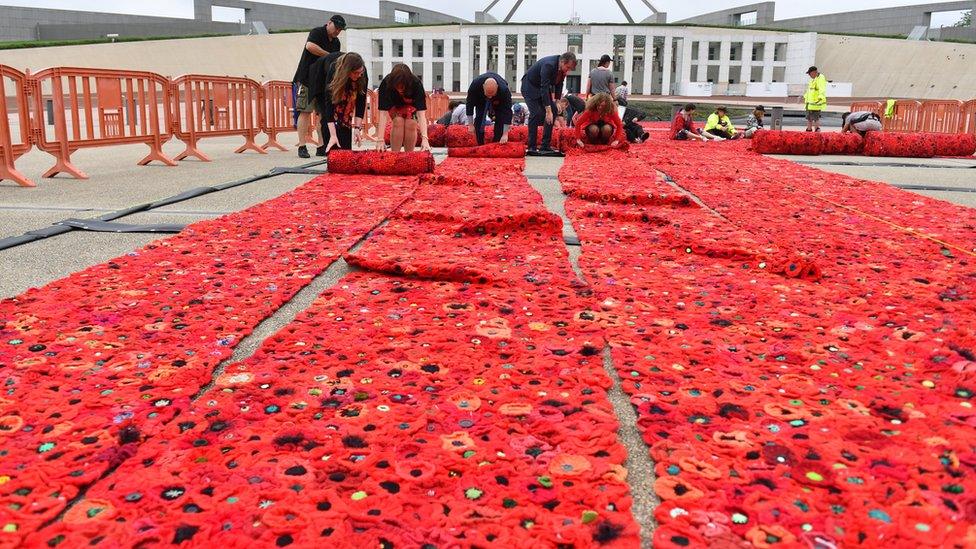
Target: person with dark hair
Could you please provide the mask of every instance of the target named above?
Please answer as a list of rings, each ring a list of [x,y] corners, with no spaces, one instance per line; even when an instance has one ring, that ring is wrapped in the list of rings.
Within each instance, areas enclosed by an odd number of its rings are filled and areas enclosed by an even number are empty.
[[[694,127],[693,115],[696,110],[696,104],[689,103],[685,105],[683,109],[677,113],[673,121],[671,129],[671,139],[676,140],[686,140],[695,139],[707,142],[708,138],[702,135],[700,131]]]
[[[805,107],[807,115],[807,132],[815,131],[820,132],[821,130],[820,121],[822,113],[827,107],[827,81],[825,76],[821,74],[817,66],[812,66],[808,68],[807,74],[810,78],[807,89],[804,95]]]
[[[587,94],[591,96],[600,93],[606,93],[614,97],[614,91],[613,74],[611,68],[612,60],[611,56],[604,54],[600,59],[597,67],[592,70],[589,75],[587,90]]]
[[[737,139],[741,136],[736,130],[727,114],[727,108],[723,106],[718,106],[714,112],[708,116],[702,135],[706,137],[718,140]]]
[[[551,148],[552,131],[557,110],[555,101],[561,97],[565,76],[576,68],[577,60],[574,53],[567,52],[561,55],[554,55],[541,58],[526,71],[521,80],[521,92],[529,108],[530,113],[528,127],[528,147],[527,154],[531,156],[564,156],[559,152]],[[540,125],[544,127],[541,148],[537,149],[537,130]]]
[[[637,122],[646,118],[646,113],[632,108],[626,108],[622,119],[623,125],[627,140],[632,143],[641,143],[649,140],[649,133]]]
[[[507,143],[509,131],[512,124],[513,108],[512,94],[507,81],[496,73],[488,72],[475,78],[469,87],[465,104],[468,118],[469,131],[474,134],[479,145],[483,145],[485,141],[484,128],[486,115],[494,118],[493,142]]]
[[[752,114],[750,114],[747,120],[745,129],[743,133],[745,138],[752,138],[757,131],[764,129],[764,122],[765,108],[761,104],[760,106],[756,106]]]
[[[627,81],[623,81],[620,85],[616,87],[615,94],[615,98],[619,106],[627,106],[630,92],[630,89]]]
[[[856,131],[863,137],[870,131],[881,131],[883,127],[880,116],[876,113],[872,111],[855,111],[842,114],[842,133],[851,133]]]
[[[451,124],[452,118],[454,112],[459,106],[463,106],[462,102],[458,100],[450,100],[449,103],[448,109],[435,123],[446,126]]]
[[[358,53],[333,53],[321,59],[324,85],[321,93],[316,95],[316,106],[321,119],[322,135],[325,144],[321,148],[326,155],[333,148],[352,149],[353,145],[361,145],[362,122],[366,106],[366,85],[368,78],[364,61]],[[313,77],[313,91],[318,91],[317,79]],[[319,61],[312,66],[318,68]]]
[[[570,93],[561,98],[557,103],[558,113],[565,116],[567,127],[574,127],[574,120],[578,114],[583,112],[586,107],[586,103],[579,95]]]
[[[615,148],[620,146],[627,138],[615,104],[609,93],[598,93],[588,99],[585,110],[578,117],[576,123],[576,130],[577,142],[581,147],[585,144],[608,145]]]
[[[377,141],[377,150],[385,149],[382,136],[389,118],[392,124],[390,144],[392,152],[414,151],[416,140],[416,133],[419,128],[422,142],[420,150],[429,151],[428,124],[426,116],[426,93],[422,82],[407,65],[401,63],[394,66],[389,74],[381,81],[378,92],[379,128],[381,137]]]
[[[309,81],[310,67],[317,59],[330,53],[338,52],[341,48],[338,36],[346,27],[346,23],[342,15],[333,15],[326,25],[312,29],[307,38],[293,82],[297,89],[297,97],[295,107],[298,112],[297,126],[299,143],[298,154],[300,158],[310,158],[307,148],[307,139],[311,114],[316,109],[309,90]]]

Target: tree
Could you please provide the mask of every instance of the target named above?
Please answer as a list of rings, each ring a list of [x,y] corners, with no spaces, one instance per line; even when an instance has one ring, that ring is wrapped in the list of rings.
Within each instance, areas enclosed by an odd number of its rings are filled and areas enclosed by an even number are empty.
[[[954,27],[968,27],[972,25],[973,10],[969,10],[963,14],[961,18],[958,22],[954,24]]]

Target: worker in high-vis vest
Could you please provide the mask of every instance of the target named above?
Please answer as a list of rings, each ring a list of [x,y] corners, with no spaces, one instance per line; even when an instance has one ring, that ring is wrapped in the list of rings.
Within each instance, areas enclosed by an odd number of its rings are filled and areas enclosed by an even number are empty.
[[[826,110],[827,102],[827,81],[824,75],[820,74],[817,66],[811,66],[806,73],[811,77],[804,97],[807,119],[807,132],[821,132],[820,121],[822,111]]]

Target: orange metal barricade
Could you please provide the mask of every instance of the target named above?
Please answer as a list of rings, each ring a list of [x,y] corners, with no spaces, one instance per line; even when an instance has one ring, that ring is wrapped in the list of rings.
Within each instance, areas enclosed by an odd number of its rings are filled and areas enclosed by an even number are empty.
[[[34,140],[38,147],[56,157],[56,164],[42,176],[53,177],[59,173],[66,173],[80,179],[86,179],[87,175],[71,163],[70,155],[78,149],[134,143],[143,143],[149,146],[151,152],[137,164],[144,165],[157,160],[173,167],[176,163],[162,152],[162,145],[172,137],[166,126],[169,118],[169,81],[163,76],[149,72],[102,69],[57,67],[44,70],[33,76],[30,83],[34,97],[34,114],[33,123]],[[49,123],[53,125],[53,135],[49,134],[47,127],[44,123],[45,101],[50,101]]]
[[[884,117],[884,104],[879,101],[863,101],[859,102],[853,102],[850,107],[850,112],[866,111],[873,112],[880,117]]]
[[[293,121],[293,113],[294,105],[292,93],[292,83],[284,81],[268,81],[262,85],[262,96],[261,129],[268,137],[268,141],[260,148],[267,150],[273,147],[283,151],[288,151],[286,147],[280,144],[277,139],[280,133],[296,131]]]
[[[427,101],[427,117],[429,122],[433,123],[449,110],[450,97],[442,93],[435,93],[433,94],[428,94]]]
[[[15,160],[32,148],[31,137],[30,111],[28,96],[28,75],[4,65],[0,65],[0,106],[2,117],[0,117],[0,180],[11,180],[24,187],[32,187],[36,185],[15,168]],[[17,125],[12,126],[10,119],[12,113]],[[8,102],[8,93],[13,99],[12,106]],[[11,83],[8,87],[8,79]]]
[[[192,156],[204,161],[212,160],[196,147],[201,139],[213,137],[240,135],[246,142],[234,152],[239,153],[250,150],[263,154],[268,153],[254,142],[262,127],[262,101],[261,86],[255,81],[245,78],[198,75],[184,75],[174,80],[171,96],[173,104],[171,125],[173,134],[186,144],[186,149],[175,158],[179,161]]]
[[[882,117],[884,131],[897,132],[913,132],[918,131],[919,125],[919,118],[921,107],[921,102],[912,100],[897,100],[894,107],[894,112],[892,118]]]
[[[967,133],[976,134],[976,99],[968,101],[962,105],[959,128],[959,133]]]
[[[919,124],[918,131],[938,133],[957,133],[960,123],[962,102],[955,100],[927,100],[922,102],[919,114]]]

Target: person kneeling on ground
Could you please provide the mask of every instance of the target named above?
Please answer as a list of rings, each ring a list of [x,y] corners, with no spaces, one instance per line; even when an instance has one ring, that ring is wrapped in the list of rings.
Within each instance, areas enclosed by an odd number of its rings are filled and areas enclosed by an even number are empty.
[[[857,111],[846,113],[842,115],[843,123],[842,133],[857,132],[863,137],[869,131],[881,131],[883,128],[880,117],[876,113],[869,111]]]
[[[764,119],[765,111],[764,107],[760,105],[755,108],[752,114],[750,114],[747,120],[745,129],[743,133],[745,138],[752,138],[756,131],[764,129]]]
[[[695,139],[703,141],[707,141],[709,139],[702,135],[700,131],[694,127],[693,116],[696,110],[696,105],[689,103],[680,111],[676,114],[671,127],[671,140],[688,140]]]
[[[585,144],[602,145],[609,145],[615,148],[620,146],[627,138],[615,104],[611,95],[607,93],[599,93],[589,98],[585,109],[576,120],[576,128],[577,142],[581,147]]]
[[[416,142],[416,133],[419,127],[422,141],[421,150],[430,151],[428,131],[426,96],[422,81],[413,73],[407,65],[401,63],[394,66],[389,74],[381,81],[378,91],[379,128],[380,137],[375,148],[382,151],[385,147],[383,136],[388,118],[392,119],[390,143],[392,152],[413,152]]]
[[[641,111],[628,107],[625,110],[622,120],[627,139],[630,143],[641,143],[647,141],[649,137],[649,133],[637,122],[643,120],[647,115]]]
[[[727,109],[723,106],[719,106],[707,119],[703,132],[703,136],[717,140],[736,139],[742,137],[736,131],[730,119],[727,115]]]

